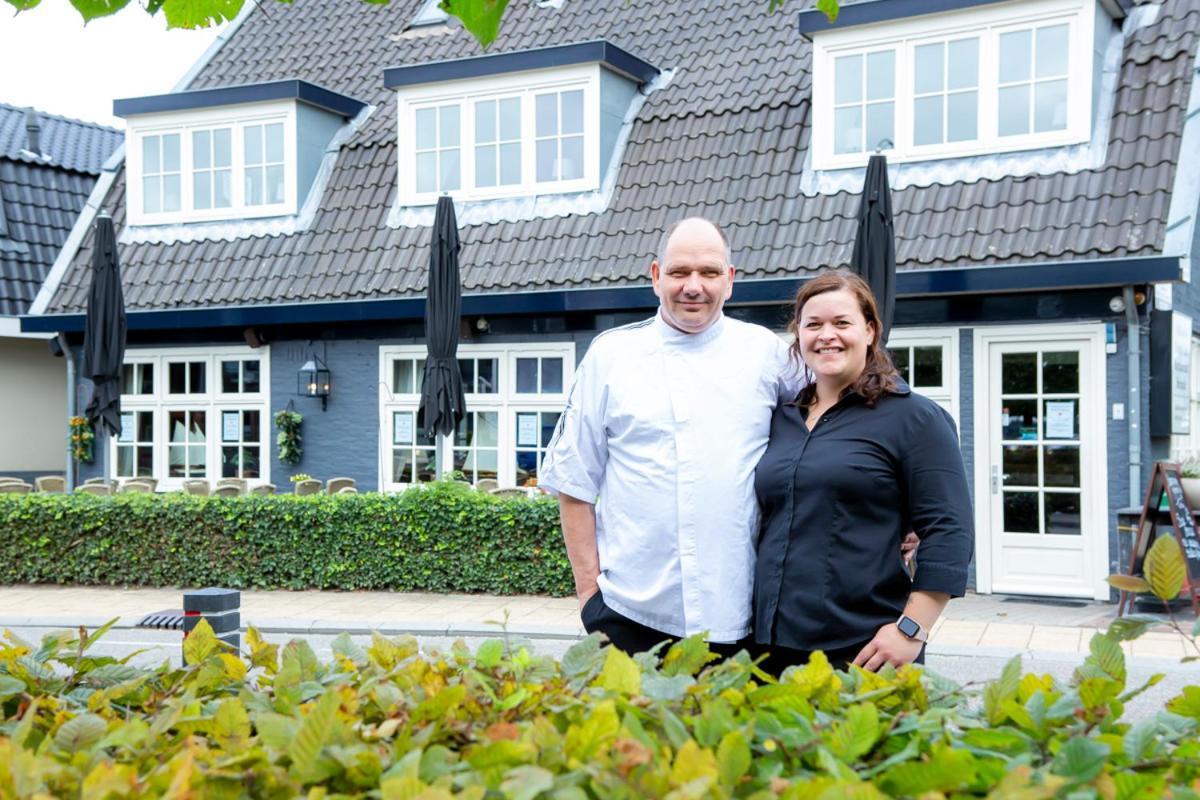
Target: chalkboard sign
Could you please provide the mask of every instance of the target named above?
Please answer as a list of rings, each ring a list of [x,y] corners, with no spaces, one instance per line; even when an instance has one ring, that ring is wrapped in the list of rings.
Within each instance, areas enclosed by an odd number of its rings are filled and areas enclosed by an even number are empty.
[[[1174,535],[1188,561],[1182,594],[1190,598],[1194,612],[1200,615],[1200,538],[1197,531],[1192,509],[1188,506],[1182,487],[1178,465],[1158,461],[1153,469],[1136,533],[1129,573],[1131,575],[1141,575],[1146,554],[1158,533],[1158,521],[1164,493]],[[1127,603],[1132,607],[1132,594],[1122,591],[1118,607],[1118,615],[1123,614]]]

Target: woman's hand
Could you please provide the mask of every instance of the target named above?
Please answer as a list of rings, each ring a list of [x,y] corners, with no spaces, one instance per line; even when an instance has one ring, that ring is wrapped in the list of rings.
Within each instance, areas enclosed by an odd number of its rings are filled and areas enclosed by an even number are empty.
[[[915,556],[920,543],[920,540],[916,533],[910,530],[902,541],[900,548],[902,560],[911,567],[912,561]]]
[[[921,652],[924,643],[909,638],[900,632],[895,623],[890,623],[879,629],[875,636],[858,654],[852,663],[872,672],[878,671],[885,663],[897,667],[913,662]]]

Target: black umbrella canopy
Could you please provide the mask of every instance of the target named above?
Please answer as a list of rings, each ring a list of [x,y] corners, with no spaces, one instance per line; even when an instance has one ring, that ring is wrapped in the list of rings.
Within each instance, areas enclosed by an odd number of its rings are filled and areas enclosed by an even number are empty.
[[[120,384],[126,340],[126,322],[120,268],[113,221],[107,214],[97,217],[94,232],[91,285],[85,324],[83,374],[93,382],[94,390],[86,414],[89,421],[113,435],[120,434]]]
[[[420,407],[420,417],[427,436],[452,434],[465,414],[465,402],[461,376],[456,359],[461,311],[461,290],[459,264],[460,244],[454,207],[451,197],[443,196],[438,199],[433,227],[425,315],[425,330],[428,354],[426,361]]]
[[[857,219],[857,232],[851,259],[851,268],[869,284],[874,293],[881,317],[880,343],[885,345],[894,320],[896,271],[893,218],[886,157],[872,154],[868,163]]]

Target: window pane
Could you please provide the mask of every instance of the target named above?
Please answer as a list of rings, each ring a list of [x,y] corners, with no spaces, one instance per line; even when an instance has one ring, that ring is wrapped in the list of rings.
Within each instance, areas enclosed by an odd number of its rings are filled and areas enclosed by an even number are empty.
[[[264,170],[260,167],[255,168],[247,168],[245,174],[245,202],[249,205],[261,205],[263,202],[263,182]]]
[[[1044,401],[1044,439],[1078,439],[1079,433],[1079,409],[1077,400],[1056,399]]]
[[[206,169],[212,167],[211,148],[211,136],[209,131],[194,131],[192,136],[193,140],[192,145],[193,149],[192,158],[193,168],[198,169]]]
[[[541,364],[541,392],[546,393],[561,393],[563,389],[563,360],[559,358],[543,358]]]
[[[1004,531],[1008,533],[1038,533],[1038,494],[1034,492],[1004,492]]]
[[[122,446],[117,448],[117,475],[123,477],[132,477],[134,469],[134,452],[135,448]]]
[[[1045,513],[1045,533],[1065,535],[1081,535],[1081,518],[1080,495],[1075,493],[1055,493],[1044,493]]]
[[[1016,486],[1038,487],[1038,470],[1037,461],[1039,449],[1037,445],[1006,445],[1003,449],[1003,476],[1002,480],[1005,487]]]
[[[202,411],[194,411],[190,413],[190,423],[188,431],[188,439],[192,444],[206,442],[206,412]]]
[[[921,387],[939,387],[943,385],[943,352],[941,347],[935,346],[931,347],[914,347],[914,385]]]
[[[1020,30],[1001,34],[999,38],[999,80],[1003,83],[1028,80],[1030,76],[1031,58],[1031,36],[1029,30]]]
[[[519,143],[501,144],[499,153],[500,161],[500,184],[505,185],[521,183],[521,148]]]
[[[393,362],[393,371],[392,392],[398,394],[409,394],[413,393],[413,362],[409,359],[400,359]]]
[[[260,438],[260,412],[256,410],[246,410],[242,412],[242,435],[243,441],[248,443],[257,442]]]
[[[1054,77],[1066,75],[1069,55],[1068,27],[1065,23],[1041,28],[1036,31],[1036,65],[1035,76],[1039,78]]]
[[[862,152],[862,110],[859,106],[834,110],[835,134],[834,150],[836,154]]]
[[[499,110],[499,132],[501,140],[512,141],[520,138],[520,98],[509,98],[500,101]]]
[[[241,391],[248,392],[258,392],[258,360],[254,361],[241,361]]]
[[[239,448],[235,446],[230,447],[221,447],[222,456],[221,463],[221,477],[238,477],[238,456]]]
[[[153,433],[153,412],[138,412],[136,416],[137,420],[137,424],[136,437],[137,441],[143,443],[152,442],[154,438]]]
[[[436,175],[436,162],[437,156],[436,152],[418,153],[416,159],[416,192],[432,192],[437,190]]]
[[[207,209],[211,207],[211,203],[212,185],[211,186],[212,174],[209,172],[197,172],[193,178],[193,191],[194,195],[193,204],[194,208],[199,209]]]
[[[947,61],[948,59],[947,80],[948,89],[958,89],[976,87],[978,83],[978,58],[979,42],[978,38],[969,38],[950,42],[948,46]]]
[[[835,103],[839,104],[861,102],[863,98],[863,59],[861,55],[839,57],[835,59]]]
[[[1044,459],[1044,481],[1046,486],[1063,487],[1077,487],[1081,486],[1080,477],[1080,451],[1078,446],[1049,446],[1045,448]]]
[[[1027,133],[1029,129],[1029,88],[1026,84],[999,89],[998,132],[1000,136],[1016,135]]]
[[[884,103],[871,104],[866,107],[866,141],[867,149],[873,151],[882,144],[886,147],[885,140],[894,141],[894,103],[888,102]]]
[[[145,177],[143,180],[143,208],[145,213],[155,213],[162,210],[161,189],[161,183],[159,178],[155,177]]]
[[[459,128],[460,116],[460,110],[458,105],[450,105],[439,108],[439,147],[455,147],[459,144],[460,136]]]
[[[232,170],[225,169],[214,172],[214,187],[215,191],[214,202],[214,207],[223,208],[227,208],[231,206],[232,196]]]
[[[459,149],[452,149],[439,152],[440,184],[440,188],[445,191],[457,190],[460,186],[459,159]]]
[[[120,416],[120,429],[117,436],[117,442],[132,442],[135,440],[136,430],[134,419],[134,413],[130,412],[123,412]]]
[[[162,185],[162,203],[161,210],[167,212],[179,211],[181,204],[181,196],[180,177],[177,175],[168,175],[163,178]]]
[[[583,90],[573,90],[562,93],[562,109],[561,130],[562,134],[581,134],[583,130]]]
[[[222,391],[226,393],[235,393],[239,391],[239,361],[221,361],[221,373]]]
[[[496,114],[496,101],[492,100],[475,102],[475,138],[477,143],[495,142],[497,137]]]
[[[540,137],[556,135],[558,131],[557,116],[557,94],[543,94],[536,96],[535,106],[536,126],[536,136]]]
[[[475,447],[498,447],[498,412],[479,412],[477,416],[477,425]]]
[[[274,123],[266,126],[266,140],[265,144],[266,160],[269,162],[281,163],[284,159],[284,146],[283,123]]]
[[[475,413],[468,412],[459,422],[454,434],[453,441],[454,446],[459,447],[467,447],[472,443],[475,427]]]
[[[227,128],[221,128],[213,131],[213,163],[215,167],[230,167],[232,162],[232,150],[231,129]]]
[[[1039,437],[1039,428],[1038,405],[1037,400],[1017,400],[1009,399],[1003,401],[1001,422],[1002,426],[1002,436],[1005,440],[1022,441],[1036,441]]]
[[[414,362],[414,393],[421,393],[423,386],[424,371],[426,363],[426,359],[416,359]]]
[[[1073,394],[1079,392],[1079,355],[1077,351],[1043,353],[1042,369],[1043,373],[1043,392]]]
[[[552,139],[538,141],[536,147],[536,156],[537,160],[536,179],[540,182],[556,180],[555,169],[555,162],[557,158],[557,140]]]
[[[942,142],[943,114],[943,95],[939,94],[915,99],[913,119],[914,126],[913,137],[915,145],[923,145],[936,144]]]
[[[1007,394],[1034,394],[1037,390],[1037,361],[1038,357],[1036,353],[1007,353],[1002,355],[1002,393]]]
[[[909,356],[910,350],[906,347],[898,347],[900,348],[890,349],[890,353],[893,363],[900,374],[907,381],[911,382],[911,376],[909,373]]]
[[[143,173],[156,173],[161,171],[161,155],[160,151],[161,141],[160,137],[156,136],[148,136],[143,139]]]
[[[260,477],[260,448],[254,446],[242,447],[242,473],[241,477],[254,479]]]
[[[267,196],[268,202],[273,204],[284,202],[284,170],[282,166],[271,166],[266,168]]]
[[[181,394],[186,393],[186,365],[182,362],[170,362],[168,366],[169,372],[169,393],[174,394]]]
[[[914,92],[921,93],[938,92],[944,90],[944,54],[945,46],[941,43],[916,46],[914,53]]]
[[[415,140],[416,148],[420,150],[431,149],[437,146],[436,133],[436,108],[423,108],[417,110],[415,114]]]
[[[497,185],[497,168],[496,159],[497,149],[496,145],[484,145],[476,148],[475,165],[475,184],[479,187],[490,187]]]
[[[1035,85],[1034,131],[1039,132],[1057,130],[1062,130],[1066,128],[1067,105],[1067,80],[1055,80]]]
[[[144,364],[139,367],[138,373],[140,378],[139,389],[141,394],[153,394],[154,390],[154,364]]]
[[[562,157],[561,170],[561,180],[572,180],[582,178],[584,173],[583,168],[583,136],[574,136],[562,139],[561,153]]]
[[[190,393],[204,393],[206,390],[206,362],[189,362],[188,366],[189,370],[189,389]]]
[[[519,393],[536,393],[538,388],[537,373],[538,358],[516,358],[517,373],[516,382],[517,382],[516,391]]]
[[[953,142],[974,140],[978,137],[977,126],[977,91],[969,91],[952,94],[947,97],[947,141]]]
[[[164,172],[178,172],[180,169],[180,134],[169,134],[161,137],[162,141],[162,166]]]
[[[888,51],[872,53],[867,56],[867,93],[866,97],[868,101],[894,98],[895,51]]]
[[[137,458],[137,477],[148,477],[153,475],[153,448],[149,446],[140,446],[136,448]]]
[[[471,393],[475,392],[475,380],[474,371],[475,363],[473,359],[457,359],[457,362],[463,387],[464,393]]]
[[[135,394],[135,370],[133,365],[126,364],[122,366],[121,389],[121,394]]]
[[[541,417],[541,437],[540,442],[543,447],[549,446],[554,434],[557,425],[559,414],[555,412],[542,412]]]
[[[261,125],[252,125],[246,127],[244,131],[244,145],[245,161],[247,165],[261,164],[263,161],[263,150],[262,143],[263,129]]]
[[[499,391],[498,382],[498,359],[480,359],[477,363],[478,382],[477,391],[481,393],[495,393]]]

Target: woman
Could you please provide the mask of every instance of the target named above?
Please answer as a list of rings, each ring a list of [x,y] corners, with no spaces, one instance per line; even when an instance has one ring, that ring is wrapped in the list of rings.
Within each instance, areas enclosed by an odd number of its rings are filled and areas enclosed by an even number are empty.
[[[924,640],[950,598],[963,595],[974,540],[969,492],[954,424],[945,410],[909,389],[879,342],[879,314],[868,284],[855,275],[833,272],[815,277],[800,290],[795,302],[793,355],[804,361],[811,379],[794,404],[781,404],[773,417],[769,445],[756,470],[756,489],[763,513],[755,582],[755,638],[770,654],[765,668],[776,675],[787,665],[805,663],[812,651],[822,649],[836,667],[854,663],[869,670],[923,661]],[[900,559],[900,542],[909,529],[921,537],[917,570],[911,578]]]

